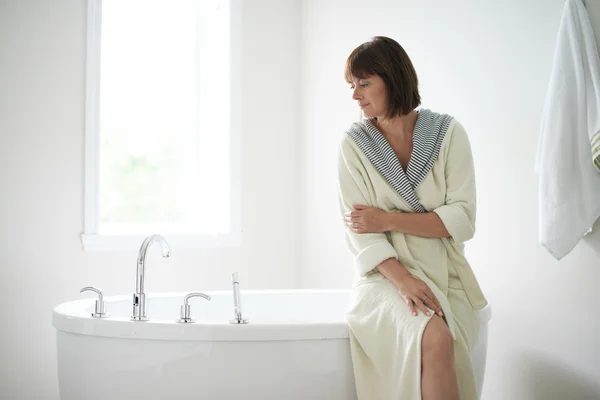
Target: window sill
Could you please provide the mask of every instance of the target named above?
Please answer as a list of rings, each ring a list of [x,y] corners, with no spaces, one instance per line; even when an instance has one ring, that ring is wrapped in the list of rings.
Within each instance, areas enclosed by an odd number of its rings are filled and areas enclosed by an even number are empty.
[[[197,235],[185,234],[163,234],[171,249],[199,249],[229,247],[237,247],[241,245],[241,233],[237,232],[232,234],[218,235],[196,234]],[[138,251],[142,243],[147,236],[141,235],[109,235],[87,234],[81,234],[82,247],[84,251],[119,251],[123,250],[130,251]]]

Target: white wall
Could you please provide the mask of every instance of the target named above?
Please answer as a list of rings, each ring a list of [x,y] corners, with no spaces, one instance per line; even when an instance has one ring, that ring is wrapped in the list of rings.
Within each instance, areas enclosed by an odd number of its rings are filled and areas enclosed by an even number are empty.
[[[351,260],[344,246],[335,188],[336,147],[340,136],[358,114],[342,76],[345,59],[356,46],[376,35],[385,35],[396,39],[405,47],[419,74],[424,107],[451,114],[461,121],[469,133],[474,153],[478,191],[477,236],[467,244],[467,255],[493,308],[493,319],[490,326],[488,362],[484,393],[484,400],[552,400],[600,398],[600,289],[600,225],[567,257],[558,263],[537,243],[537,177],[533,169],[542,107],[564,0],[448,1],[439,0],[415,1],[356,0],[334,1],[305,0],[303,13],[303,61],[303,209],[303,287],[348,287],[352,281]],[[600,32],[599,0],[587,0],[594,11],[596,33]]]
[[[335,192],[335,161],[338,138],[358,114],[342,76],[344,60],[353,48],[377,34],[392,36],[406,47],[420,75],[424,106],[455,115],[469,131],[476,163],[479,205],[477,235],[468,245],[468,256],[493,307],[484,399],[587,399],[600,397],[600,345],[600,315],[594,307],[600,303],[600,229],[596,230],[559,264],[537,244],[537,178],[532,169],[540,117],[563,0],[543,0],[487,2],[429,0],[419,2],[372,0],[368,4],[354,0],[244,0],[243,98],[244,244],[238,249],[174,252],[172,259],[161,259],[156,248],[149,259],[148,291],[220,290],[229,287],[229,272],[239,270],[245,288],[348,287],[351,282],[351,261],[343,244]],[[124,294],[134,291],[136,253],[83,253],[80,243],[83,219],[85,1],[81,0],[0,0],[0,244],[0,300],[5,321],[0,329],[0,399],[57,399],[56,364],[51,309],[58,303],[76,298],[80,287],[96,284],[108,294]],[[590,7],[599,7],[599,0],[587,0]],[[595,23],[600,27],[600,13],[596,12]]]
[[[98,285],[107,295],[133,293],[135,286],[135,266],[137,253],[83,253],[79,236],[83,228],[84,140],[84,78],[86,11],[84,0],[1,0],[0,5],[0,204],[0,301],[3,321],[0,330],[0,399],[58,399],[54,329],[51,324],[51,308],[61,302],[78,298],[81,286]],[[300,283],[298,232],[299,186],[295,179],[299,174],[298,82],[299,70],[299,2],[290,1],[248,0],[243,12],[244,45],[243,54],[243,168],[243,245],[239,248],[208,251],[174,251],[171,259],[161,259],[159,249],[152,249],[148,261],[147,291],[192,291],[230,288],[230,271],[239,270],[242,288],[296,288]]]

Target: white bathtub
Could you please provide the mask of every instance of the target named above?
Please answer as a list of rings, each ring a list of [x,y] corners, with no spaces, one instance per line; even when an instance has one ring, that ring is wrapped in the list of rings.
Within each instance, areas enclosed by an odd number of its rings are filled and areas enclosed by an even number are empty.
[[[130,322],[132,296],[105,297],[106,311],[111,317],[103,319],[92,318],[90,314],[94,311],[94,298],[63,303],[54,309],[53,324],[57,330],[57,352],[60,395],[62,400],[182,399],[228,399],[293,400],[297,399],[350,400],[356,399],[347,328],[344,315],[349,303],[350,291],[287,290],[283,291],[241,291],[243,315],[251,321],[246,325],[232,325],[233,301],[231,291],[207,292],[213,299],[192,298],[190,302],[194,324],[176,324],[185,293],[148,295],[148,322]],[[486,354],[488,309],[482,312],[482,331],[473,358],[481,391]]]

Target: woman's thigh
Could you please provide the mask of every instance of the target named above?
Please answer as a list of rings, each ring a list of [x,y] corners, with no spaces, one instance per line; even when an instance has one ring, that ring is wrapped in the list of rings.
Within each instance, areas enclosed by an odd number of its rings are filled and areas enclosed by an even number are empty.
[[[410,309],[393,284],[385,278],[380,280],[366,283],[356,287],[353,292],[351,304],[346,316],[350,328],[364,347],[365,351],[376,357],[380,351],[386,351],[389,345],[397,346],[408,345],[419,345],[422,334],[432,315],[427,316],[419,310],[417,316],[413,315]]]
[[[448,300],[452,309],[456,326],[465,341],[469,351],[472,349],[476,342],[479,334],[479,324],[480,322],[479,311],[473,309],[464,290],[450,288],[448,291]]]

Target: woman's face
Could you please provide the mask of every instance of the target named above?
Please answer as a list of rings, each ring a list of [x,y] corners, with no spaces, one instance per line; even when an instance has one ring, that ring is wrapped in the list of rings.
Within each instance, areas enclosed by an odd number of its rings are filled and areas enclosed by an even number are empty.
[[[358,79],[354,78],[351,86],[352,92],[352,98],[357,101],[358,105],[362,111],[364,116],[368,118],[381,117],[385,116],[388,106],[388,95],[386,86],[382,78],[376,74],[363,79]]]

